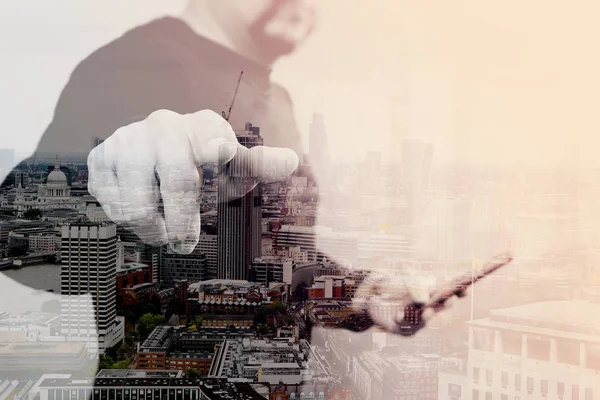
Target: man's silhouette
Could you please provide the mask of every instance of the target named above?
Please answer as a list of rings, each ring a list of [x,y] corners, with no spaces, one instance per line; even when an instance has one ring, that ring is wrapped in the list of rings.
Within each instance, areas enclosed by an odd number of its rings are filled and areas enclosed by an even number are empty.
[[[306,1],[288,2],[277,0],[262,0],[213,2],[192,0],[181,18],[165,17],[136,28],[96,51],[79,64],[73,72],[59,99],[52,122],[41,139],[37,151],[45,153],[86,153],[91,150],[95,138],[105,139],[121,127],[144,119],[155,110],[166,109],[183,114],[209,109],[219,113],[229,107],[240,72],[244,72],[230,122],[234,129],[242,129],[246,121],[259,126],[266,145],[291,148],[301,154],[301,144],[289,96],[286,90],[270,81],[271,67],[278,58],[292,52],[296,46],[311,30],[313,10]]]

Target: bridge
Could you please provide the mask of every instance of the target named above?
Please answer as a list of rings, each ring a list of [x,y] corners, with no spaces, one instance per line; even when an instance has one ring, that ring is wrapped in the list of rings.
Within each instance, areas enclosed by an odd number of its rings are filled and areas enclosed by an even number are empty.
[[[14,259],[12,263],[13,267],[19,268],[25,266],[43,263],[48,261],[56,257],[56,252],[47,252],[45,253],[38,253],[19,257]]]

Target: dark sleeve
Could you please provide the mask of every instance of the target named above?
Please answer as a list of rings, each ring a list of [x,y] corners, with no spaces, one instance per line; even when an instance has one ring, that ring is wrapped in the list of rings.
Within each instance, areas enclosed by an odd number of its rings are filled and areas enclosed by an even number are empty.
[[[190,89],[185,83],[184,68],[170,55],[171,49],[162,42],[128,34],[100,49],[81,62],[73,72],[59,99],[52,121],[43,135],[38,147],[38,153],[48,153],[67,154],[76,153],[86,155],[92,148],[93,139],[97,137],[105,139],[121,127],[145,118],[155,110],[165,108],[180,112],[191,112]]]

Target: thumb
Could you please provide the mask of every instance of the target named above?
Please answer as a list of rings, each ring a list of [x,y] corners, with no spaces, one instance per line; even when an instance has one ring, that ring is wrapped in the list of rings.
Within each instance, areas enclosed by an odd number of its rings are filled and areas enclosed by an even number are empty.
[[[226,164],[219,178],[221,185],[227,185],[227,191],[223,195],[222,200],[227,201],[239,198],[245,195],[255,188],[259,183],[263,182],[267,183],[284,179],[294,172],[298,165],[299,161],[298,157],[294,151],[286,148],[274,148],[263,146],[257,146],[249,149],[241,145],[237,145],[235,151],[235,155],[230,162]]]
[[[270,182],[285,179],[297,169],[299,164],[299,159],[297,155],[293,150],[285,148],[279,148],[262,146],[258,146],[249,150],[251,162],[256,165],[255,178],[262,182]]]

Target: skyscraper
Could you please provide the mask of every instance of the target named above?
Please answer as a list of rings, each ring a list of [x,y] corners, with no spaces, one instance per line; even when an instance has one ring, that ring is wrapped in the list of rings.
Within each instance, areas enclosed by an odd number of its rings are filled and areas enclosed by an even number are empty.
[[[226,165],[219,176],[218,201],[218,237],[217,276],[221,279],[247,279],[252,261],[261,255],[262,215],[262,188],[256,182],[257,169],[261,161],[259,156],[249,160],[249,153],[238,152],[235,159]],[[243,146],[249,149],[263,144],[259,128],[247,123],[243,132],[236,132],[237,139]]]
[[[88,342],[91,351],[97,351],[101,354],[124,337],[124,321],[116,316],[116,282],[117,242],[116,225],[109,223],[91,223],[85,222],[62,227],[61,250],[61,293],[64,297],[61,301],[61,331],[67,340]]]
[[[310,164],[314,166],[325,166],[329,165],[330,161],[329,149],[323,113],[313,113],[313,119],[309,127],[309,152],[308,156]],[[326,168],[318,168],[319,171],[326,171]]]
[[[433,145],[421,139],[406,139],[402,141],[400,166],[401,184],[408,203],[409,225],[415,227],[419,222],[425,208],[426,194],[429,187],[431,173],[433,154]]]

